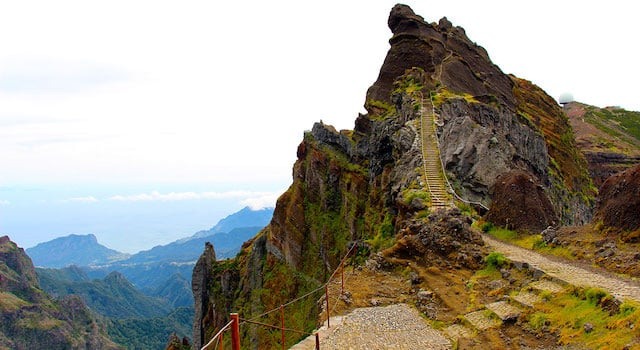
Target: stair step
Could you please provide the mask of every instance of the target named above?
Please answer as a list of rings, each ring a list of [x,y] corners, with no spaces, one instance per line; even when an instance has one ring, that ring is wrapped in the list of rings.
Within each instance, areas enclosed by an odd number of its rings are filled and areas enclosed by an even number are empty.
[[[557,283],[549,280],[538,280],[540,281],[535,281],[529,284],[530,287],[539,291],[547,291],[555,294],[563,291],[564,287]]]
[[[450,194],[446,184],[440,158],[439,146],[435,131],[433,107],[430,99],[423,99],[420,110],[421,114],[421,126],[420,135],[422,139],[422,143],[421,148],[423,160],[423,170],[428,189],[431,195],[431,207],[437,209],[451,207],[452,203]]]
[[[481,331],[487,330],[488,329],[497,327],[501,325],[500,319],[490,317],[491,311],[484,309],[478,311],[472,312],[465,315],[464,314],[464,318],[475,328]]]
[[[447,334],[452,340],[456,341],[461,338],[469,338],[473,337],[473,331],[467,327],[464,326],[459,324],[454,324],[444,329],[445,334]]]
[[[522,305],[526,307],[533,308],[535,304],[542,301],[542,298],[536,294],[528,291],[521,291],[516,295],[511,297],[511,299]]]
[[[498,318],[504,322],[507,321],[513,321],[517,319],[521,314],[521,310],[518,308],[510,304],[506,301],[500,301],[485,305],[486,308],[491,311],[498,316]]]

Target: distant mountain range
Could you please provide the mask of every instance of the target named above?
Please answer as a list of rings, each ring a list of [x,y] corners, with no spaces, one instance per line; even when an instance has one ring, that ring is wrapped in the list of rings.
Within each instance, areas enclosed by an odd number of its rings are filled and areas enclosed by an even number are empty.
[[[273,209],[252,210],[245,208],[224,218],[211,228],[165,245],[160,245],[132,255],[121,253],[99,244],[94,235],[71,235],[40,244],[26,251],[38,267],[36,272],[43,290],[56,297],[71,295],[80,296],[90,308],[107,318],[107,331],[114,341],[131,348],[162,348],[172,330],[178,331],[183,336],[190,335],[193,316],[193,297],[191,289],[191,277],[194,264],[203,251],[205,242],[212,242],[219,258],[235,257],[243,242],[251,238],[271,220]]]
[[[90,308],[102,315],[112,318],[146,318],[164,316],[169,313],[172,308],[166,301],[150,297],[137,290],[120,272],[112,272],[103,279],[97,279],[91,280],[84,271],[75,266],[71,266],[60,270],[37,268],[36,272],[42,289],[50,295],[57,297],[72,295],[81,296]]]
[[[247,206],[239,211],[228,216],[220,220],[215,226],[208,230],[199,231],[192,236],[191,239],[196,238],[200,238],[214,235],[215,234],[223,232],[229,232],[236,228],[252,226],[258,226],[261,228],[266,226],[270,221],[273,215],[274,208],[266,208],[257,210],[253,210]],[[218,248],[214,245],[217,255],[218,253]]]
[[[98,243],[96,236],[92,234],[84,235],[73,235],[57,238],[53,240],[39,244],[34,247],[26,249],[27,254],[30,256],[35,266],[42,267],[59,268],[71,265],[86,266],[106,264],[116,261],[127,259],[130,255],[108,248]]]
[[[209,241],[213,244],[218,258],[226,258],[233,257],[238,251],[243,242],[254,236],[260,229],[268,224],[273,214],[273,208],[254,210],[247,207],[222,219],[210,229],[200,231],[189,237],[184,238],[165,245],[160,245],[132,255],[122,253],[101,245],[93,234],[83,235],[70,235],[39,244],[26,250],[36,266],[50,268],[59,268],[72,265],[96,268],[100,270],[105,268],[129,266],[133,264],[146,264],[167,262],[176,263],[194,263],[202,252],[205,242]]]

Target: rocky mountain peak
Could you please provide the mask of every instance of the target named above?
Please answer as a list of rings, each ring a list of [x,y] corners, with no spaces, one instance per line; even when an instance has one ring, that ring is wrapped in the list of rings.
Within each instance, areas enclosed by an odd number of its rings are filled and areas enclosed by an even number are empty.
[[[392,9],[390,13],[388,21],[388,25],[394,35],[399,33],[408,32],[412,30],[418,29],[422,26],[426,25],[424,18],[414,13],[414,12],[409,6],[402,4],[396,4]]]
[[[393,35],[389,41],[391,45],[377,79],[367,92],[367,106],[371,100],[389,101],[393,90],[393,82],[407,70],[415,67],[424,70],[429,78],[424,82],[427,89],[431,89],[438,85],[443,85],[452,91],[465,92],[477,97],[491,96],[504,106],[513,109],[515,105],[515,99],[512,90],[515,84],[497,66],[493,64],[485,50],[469,39],[462,27],[456,27],[445,17],[437,23],[428,23],[420,16],[415,14],[409,6],[398,4],[391,10],[388,23]]]

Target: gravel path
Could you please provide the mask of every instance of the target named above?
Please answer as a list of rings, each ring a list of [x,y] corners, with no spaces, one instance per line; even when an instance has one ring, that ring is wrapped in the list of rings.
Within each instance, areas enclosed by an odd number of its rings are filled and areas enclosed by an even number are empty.
[[[434,329],[422,318],[417,310],[405,304],[395,304],[390,306],[380,307],[372,307],[356,309],[342,317],[340,324],[331,326],[331,331],[321,335],[320,344],[320,349],[363,350],[392,349],[401,349],[406,350],[415,349],[438,350],[451,349],[451,345],[441,332]],[[304,347],[293,347],[300,350]]]
[[[620,299],[630,299],[640,302],[640,287],[638,284],[620,277],[609,276],[605,273],[600,273],[576,266],[570,262],[561,262],[546,257],[533,251],[508,244],[497,240],[487,235],[483,235],[485,243],[511,260],[516,261],[525,262],[553,277],[572,285],[584,287],[598,287],[603,289]]]

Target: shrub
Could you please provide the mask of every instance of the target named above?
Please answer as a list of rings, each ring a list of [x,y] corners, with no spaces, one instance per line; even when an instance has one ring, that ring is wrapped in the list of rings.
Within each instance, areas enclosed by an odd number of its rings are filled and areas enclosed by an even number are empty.
[[[482,224],[481,229],[484,233],[487,233],[493,230],[494,226],[491,222],[484,222],[486,223]]]
[[[547,315],[543,313],[539,312],[534,312],[536,313],[531,314],[528,319],[528,323],[531,328],[536,331],[541,331],[549,322]]]
[[[599,304],[602,299],[608,296],[607,292],[599,288],[590,288],[585,291],[585,297],[588,302],[595,305]]]
[[[492,252],[486,256],[484,260],[487,266],[487,267],[491,267],[497,269],[501,267],[507,263],[507,259],[503,254],[496,252]]]
[[[624,302],[620,307],[620,314],[622,314],[624,316],[628,316],[636,311],[636,306],[627,302]]]

